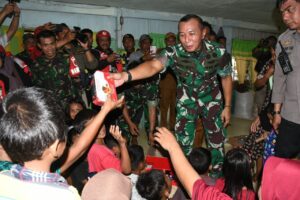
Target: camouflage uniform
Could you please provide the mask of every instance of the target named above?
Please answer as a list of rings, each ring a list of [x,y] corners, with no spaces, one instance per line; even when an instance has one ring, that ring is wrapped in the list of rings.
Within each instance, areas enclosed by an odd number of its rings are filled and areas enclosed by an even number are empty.
[[[72,80],[69,75],[69,54],[57,53],[55,57],[50,60],[43,56],[37,58],[33,65],[31,69],[33,76],[33,82],[34,86],[44,88],[53,91],[56,96],[60,99],[60,101],[65,108],[67,104],[69,99],[79,97],[77,88],[74,87]]]
[[[156,75],[149,78],[137,81],[131,82],[125,85],[124,90],[126,105],[129,111],[129,115],[134,123],[138,125],[144,114],[144,127],[147,134],[150,132],[150,128],[149,115],[148,107],[156,107],[158,99],[158,94],[159,75]],[[144,55],[140,50],[131,54],[133,59],[128,59],[132,61],[126,66],[127,70],[134,68],[143,62],[139,59]],[[123,117],[119,118],[119,124],[121,128],[122,126],[122,131],[129,141],[131,141],[131,133],[129,132],[129,128]],[[156,121],[157,124],[157,120]]]
[[[186,155],[189,154],[192,148],[195,136],[196,122],[200,114],[205,131],[208,148],[211,149],[213,159],[212,162],[214,169],[220,169],[223,162],[224,152],[224,141],[226,136],[221,119],[221,115],[223,108],[222,95],[219,88],[219,83],[217,80],[217,74],[223,77],[231,75],[230,57],[223,48],[219,48],[217,44],[207,41],[203,41],[201,51],[190,53],[186,52],[180,44],[173,47],[166,48],[158,59],[166,66],[171,68],[175,74],[178,82],[177,89],[177,102],[176,107],[177,111],[175,132],[177,139]]]

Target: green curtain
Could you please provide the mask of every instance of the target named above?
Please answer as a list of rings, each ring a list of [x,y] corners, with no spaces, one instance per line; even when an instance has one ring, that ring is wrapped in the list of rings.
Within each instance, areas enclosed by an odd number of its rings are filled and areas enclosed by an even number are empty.
[[[252,49],[257,46],[258,42],[259,41],[247,40],[233,39],[232,42],[232,54],[233,56],[246,57],[252,57]]]
[[[151,33],[149,34],[150,36],[153,40],[153,41],[152,45],[156,46],[159,50],[159,48],[164,48],[165,46],[165,40],[164,42],[165,38],[165,34],[155,33]]]
[[[22,51],[23,51],[22,40],[23,35],[24,31],[22,28],[19,28],[14,36],[10,41],[8,45],[5,48],[5,50],[10,52],[15,55],[16,54]],[[8,26],[1,26],[0,31],[1,35],[5,34],[7,32],[8,28]]]

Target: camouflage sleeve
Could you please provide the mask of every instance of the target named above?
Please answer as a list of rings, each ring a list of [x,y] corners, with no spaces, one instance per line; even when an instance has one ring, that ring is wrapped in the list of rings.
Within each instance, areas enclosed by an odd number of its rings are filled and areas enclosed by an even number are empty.
[[[31,69],[32,75],[32,81],[34,86],[40,85],[38,83],[39,71],[38,73],[39,66],[37,62],[34,62],[32,65]]]
[[[163,64],[164,68],[160,73],[162,73],[166,71],[167,67],[171,66],[174,62],[173,57],[175,51],[174,50],[172,47],[168,47],[164,49],[161,52],[156,58],[157,59]]]
[[[220,52],[222,56],[220,58],[219,62],[219,66],[220,66],[217,72],[221,77],[230,76],[232,72],[232,68],[231,55],[224,49],[219,49]]]

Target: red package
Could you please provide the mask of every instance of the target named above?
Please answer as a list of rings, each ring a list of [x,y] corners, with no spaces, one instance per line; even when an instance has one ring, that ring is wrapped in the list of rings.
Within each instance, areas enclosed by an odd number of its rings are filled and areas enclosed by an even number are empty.
[[[79,77],[80,73],[80,71],[79,67],[76,62],[76,60],[74,56],[75,55],[71,55],[69,59],[70,60],[69,64],[70,62],[69,69],[69,73],[70,77]]]
[[[0,81],[0,102],[2,102],[2,101],[6,95],[5,86],[3,81],[1,79]]]
[[[164,171],[165,174],[170,178],[172,185],[177,185],[176,179],[175,178],[175,174],[173,169],[171,163],[170,159],[165,157],[160,157],[147,155],[145,160],[147,165],[146,170],[156,169]]]
[[[116,88],[114,82],[114,80],[108,78],[109,74],[108,72],[97,71],[94,73],[94,77],[92,83],[94,90],[93,98],[93,102],[95,105],[102,106],[103,104],[107,99],[107,95],[111,95],[112,100],[116,101],[117,99],[117,95]]]

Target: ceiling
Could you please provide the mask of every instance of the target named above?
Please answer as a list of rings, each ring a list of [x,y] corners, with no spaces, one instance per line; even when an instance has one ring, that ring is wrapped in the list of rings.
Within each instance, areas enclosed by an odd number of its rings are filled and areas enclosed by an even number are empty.
[[[101,6],[115,7],[132,9],[160,11],[165,12],[180,13],[184,14],[193,13],[203,16],[217,17],[221,17],[226,19],[230,19],[251,22],[269,25],[274,25],[274,11],[276,0],[84,0],[86,1],[78,0],[52,0],[67,3],[85,4]]]

